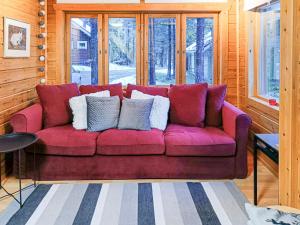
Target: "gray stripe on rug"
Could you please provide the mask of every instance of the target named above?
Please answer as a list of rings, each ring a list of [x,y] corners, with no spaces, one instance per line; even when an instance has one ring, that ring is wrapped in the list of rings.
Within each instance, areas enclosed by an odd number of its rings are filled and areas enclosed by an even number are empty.
[[[247,203],[249,202],[245,196],[238,188],[235,184],[234,182],[227,182],[223,183],[225,184],[227,188],[230,192],[232,197],[234,198],[236,202],[240,207],[244,213],[247,217],[248,219],[248,215],[245,208],[245,203]]]
[[[72,225],[76,216],[85,193],[88,187],[88,184],[77,184],[79,185],[74,185],[72,190],[64,204],[63,209],[68,209],[66,210],[62,210],[57,218],[55,222],[55,225],[63,225],[61,224],[68,225]]]
[[[202,223],[200,218],[198,215],[197,210],[195,206],[191,195],[189,191],[188,187],[186,183],[174,183],[174,186],[176,194],[178,201],[178,203],[183,220],[184,224],[187,225],[202,225]]]
[[[241,209],[240,207],[232,196],[230,192],[224,183],[218,182],[212,182],[208,184],[211,186],[215,193],[218,199],[229,218],[233,225],[234,224],[247,224],[248,219],[247,217]]]
[[[71,192],[74,185],[62,184],[61,184],[57,190],[55,194],[48,204],[44,211],[37,221],[36,223],[37,225],[45,223],[45,221],[47,221],[47,225],[51,225],[55,223],[56,220],[63,208],[64,204],[68,197]]]
[[[152,188],[152,184],[146,183],[139,183],[138,186],[138,225],[155,225],[154,209],[153,202]]]
[[[124,184],[114,184],[116,183],[110,185],[109,189],[104,206],[102,217],[100,225],[118,225],[121,207],[121,203],[123,192],[123,188]]]
[[[138,221],[138,184],[130,183],[124,185],[121,208],[119,220],[119,225],[137,225]]]
[[[221,225],[221,224],[209,200],[203,188],[201,183],[188,183],[188,187],[195,205],[202,222],[205,225]]]
[[[73,225],[86,225],[90,224],[92,219],[97,202],[102,186],[101,184],[89,184],[87,189],[85,193],[79,209],[74,220]]]
[[[177,199],[173,184],[174,183],[160,183],[161,197],[163,205],[163,208],[165,220],[166,224],[178,225],[182,225],[183,223],[183,219],[182,221],[180,210],[179,208]]]
[[[9,221],[7,224],[8,225],[21,225],[26,224],[26,223],[32,215],[51,187],[51,185],[38,185],[34,191],[32,193],[26,200],[24,203],[24,206],[18,211],[14,215]]]

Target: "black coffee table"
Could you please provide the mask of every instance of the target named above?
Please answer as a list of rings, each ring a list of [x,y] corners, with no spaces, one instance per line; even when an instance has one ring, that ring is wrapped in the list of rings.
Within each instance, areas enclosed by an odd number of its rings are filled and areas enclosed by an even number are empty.
[[[13,134],[8,134],[0,136],[0,153],[10,153],[18,151],[19,157],[19,166],[18,164],[19,170],[19,191],[12,193],[10,193],[2,186],[1,181],[1,171],[0,174],[0,189],[2,189],[8,194],[1,197],[0,198],[1,199],[5,197],[10,196],[14,198],[20,205],[20,209],[22,206],[22,190],[34,185],[35,188],[36,184],[36,178],[35,151],[35,147],[33,148],[34,158],[34,184],[28,186],[22,189],[21,178],[21,151],[25,148],[35,143],[38,139],[36,135],[32,133],[11,133]],[[13,195],[18,192],[19,192],[19,200]]]

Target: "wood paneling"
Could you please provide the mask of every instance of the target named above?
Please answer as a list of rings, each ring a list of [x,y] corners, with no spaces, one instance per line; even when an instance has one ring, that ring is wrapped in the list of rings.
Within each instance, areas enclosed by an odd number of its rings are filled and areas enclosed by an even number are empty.
[[[219,32],[218,39],[218,50],[216,66],[219,73],[218,83],[223,83],[228,85],[227,100],[237,106],[237,36],[236,6],[237,2],[236,0],[229,0],[228,3],[216,4],[211,4],[207,3],[203,4],[146,4],[143,3],[134,5],[123,4],[89,5],[59,4],[55,4],[55,0],[48,0],[48,59],[47,63],[48,71],[47,84],[58,84],[67,82],[65,72],[67,68],[64,68],[62,62],[64,58],[67,63],[66,46],[62,40],[67,37],[65,29],[64,31],[65,21],[63,12],[87,13],[92,11],[94,13],[121,12],[128,13],[133,12],[162,13],[160,12],[177,13],[193,12],[212,13],[216,12],[219,14],[218,23]],[[140,79],[146,82],[145,76]],[[146,68],[144,67],[143,72],[147,72]],[[104,77],[100,77],[99,80],[104,80]],[[145,45],[144,49],[148,47]]]
[[[243,10],[244,4],[244,0],[239,0],[237,7],[237,14],[239,14],[238,19],[239,19],[238,26],[237,34],[238,42],[237,49],[238,55],[235,59],[239,59],[237,66],[237,82],[238,86],[237,91],[239,106],[244,111],[249,114],[253,121],[250,131],[249,140],[249,147],[251,148],[254,133],[278,133],[279,129],[279,111],[271,107],[265,102],[258,99],[252,98],[249,92],[249,87],[251,87],[249,76],[254,76],[251,61],[251,57],[254,57],[253,52],[255,51],[254,46],[250,44],[256,39],[254,31],[255,29],[254,23],[255,17],[254,13],[250,13]],[[278,166],[263,155],[260,155],[261,159],[272,172],[277,175],[278,173]]]
[[[1,0],[0,3],[0,104],[0,132],[1,134],[12,131],[8,122],[12,114],[32,104],[36,99],[35,85],[39,83],[40,79],[44,77],[44,73],[40,73],[38,69],[41,64],[38,58],[41,52],[37,49],[37,45],[42,42],[37,37],[37,35],[40,31],[38,24],[40,20],[38,16],[38,12],[40,8],[38,0]],[[3,17],[7,17],[31,24],[31,57],[27,58],[3,58]],[[1,156],[1,163],[2,175],[4,174],[5,170],[4,156]]]
[[[281,32],[281,66],[280,77],[281,81],[280,94],[281,103],[280,108],[280,172],[279,177],[280,203],[291,207],[300,208],[300,161],[299,163],[300,148],[300,69],[300,0],[281,0],[281,22],[280,26]]]

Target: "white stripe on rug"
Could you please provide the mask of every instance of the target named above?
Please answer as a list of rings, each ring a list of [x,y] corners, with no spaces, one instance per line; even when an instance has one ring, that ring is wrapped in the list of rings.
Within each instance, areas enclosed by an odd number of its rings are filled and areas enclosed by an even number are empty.
[[[219,220],[222,225],[233,225],[230,220],[224,209],[221,204],[216,195],[214,192],[214,191],[208,182],[202,182],[202,185],[205,191],[207,196],[210,201],[213,208]]]
[[[161,197],[162,197],[163,209],[165,217],[166,224],[179,225],[180,225],[184,224],[182,219],[176,195],[174,188],[173,183],[160,183]]]
[[[51,199],[49,203],[45,209],[43,214],[40,217],[37,222],[38,225],[43,224],[47,221],[47,225],[53,225],[61,212],[65,202],[70,194],[74,186],[73,184],[69,185],[70,184],[62,184],[58,189],[55,194],[53,198]]]
[[[97,203],[96,208],[95,208],[93,217],[90,225],[99,225],[101,221],[105,204],[106,204],[106,200],[110,185],[111,184],[105,183],[107,184],[103,184],[101,190]]]
[[[60,186],[59,184],[55,184],[57,185],[52,185],[52,186],[37,208],[34,212],[30,218],[27,222],[26,225],[35,225],[49,203],[54,196],[56,192]]]
[[[160,188],[159,183],[152,183],[153,200],[154,208],[155,221],[156,225],[166,225],[165,219],[164,216],[163,205],[162,201]]]
[[[111,184],[106,199],[106,203],[103,210],[102,218],[100,222],[101,225],[118,225],[121,207],[121,203],[123,192],[123,190],[124,184],[118,183],[114,183],[116,184]]]

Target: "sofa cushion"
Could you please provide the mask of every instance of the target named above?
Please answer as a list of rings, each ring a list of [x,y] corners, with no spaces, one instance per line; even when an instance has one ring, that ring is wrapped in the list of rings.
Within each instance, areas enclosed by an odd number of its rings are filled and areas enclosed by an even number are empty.
[[[96,150],[96,141],[99,133],[95,132],[87,132],[83,130],[78,130],[74,129],[70,123],[69,125],[62,126],[49,128],[39,131],[36,133],[39,139],[37,143],[39,147],[39,153],[49,155],[62,155],[83,156],[91,156],[95,154]]]
[[[141,92],[145,94],[154,95],[152,96],[158,95],[164,97],[168,97],[168,88],[166,87],[160,87],[142,86],[130,84],[128,84],[126,91],[126,95],[124,95],[128,98],[131,98],[131,94],[133,90],[136,90]]]
[[[204,127],[205,117],[205,110],[207,91],[207,82],[202,84],[182,85],[172,85],[169,92],[170,104],[170,119],[171,123],[192,126]]]
[[[167,156],[232,156],[235,154],[236,144],[233,138],[232,138],[219,128],[211,127],[202,128],[196,127],[189,127],[180,125],[170,124],[167,128],[165,135],[166,151]]]
[[[67,124],[72,121],[72,113],[69,104],[69,99],[73,97],[78,96],[79,94],[78,86],[75,84],[66,84],[62,85],[37,85],[36,89],[42,106],[43,110],[44,127],[46,128],[58,126]]]
[[[111,129],[101,133],[97,141],[97,154],[106,155],[153,155],[164,154],[165,150],[164,137],[163,132],[157,129],[153,129],[149,131],[125,130]]]
[[[224,104],[226,94],[227,86],[225,85],[216,85],[218,86],[213,86],[208,88],[206,106],[205,126],[209,126],[220,127],[222,124],[222,108]]]
[[[152,107],[153,103],[153,99],[127,99],[125,98],[122,102],[122,106],[118,125],[118,129],[123,129],[128,130],[126,129],[143,130],[151,130],[150,117]]]
[[[99,86],[97,85],[81,85],[79,88],[81,94],[88,94],[97,92],[102,91],[109,90],[110,92],[110,96],[119,96],[122,101],[123,97],[123,94],[122,83],[117,83],[119,84],[112,84]]]

